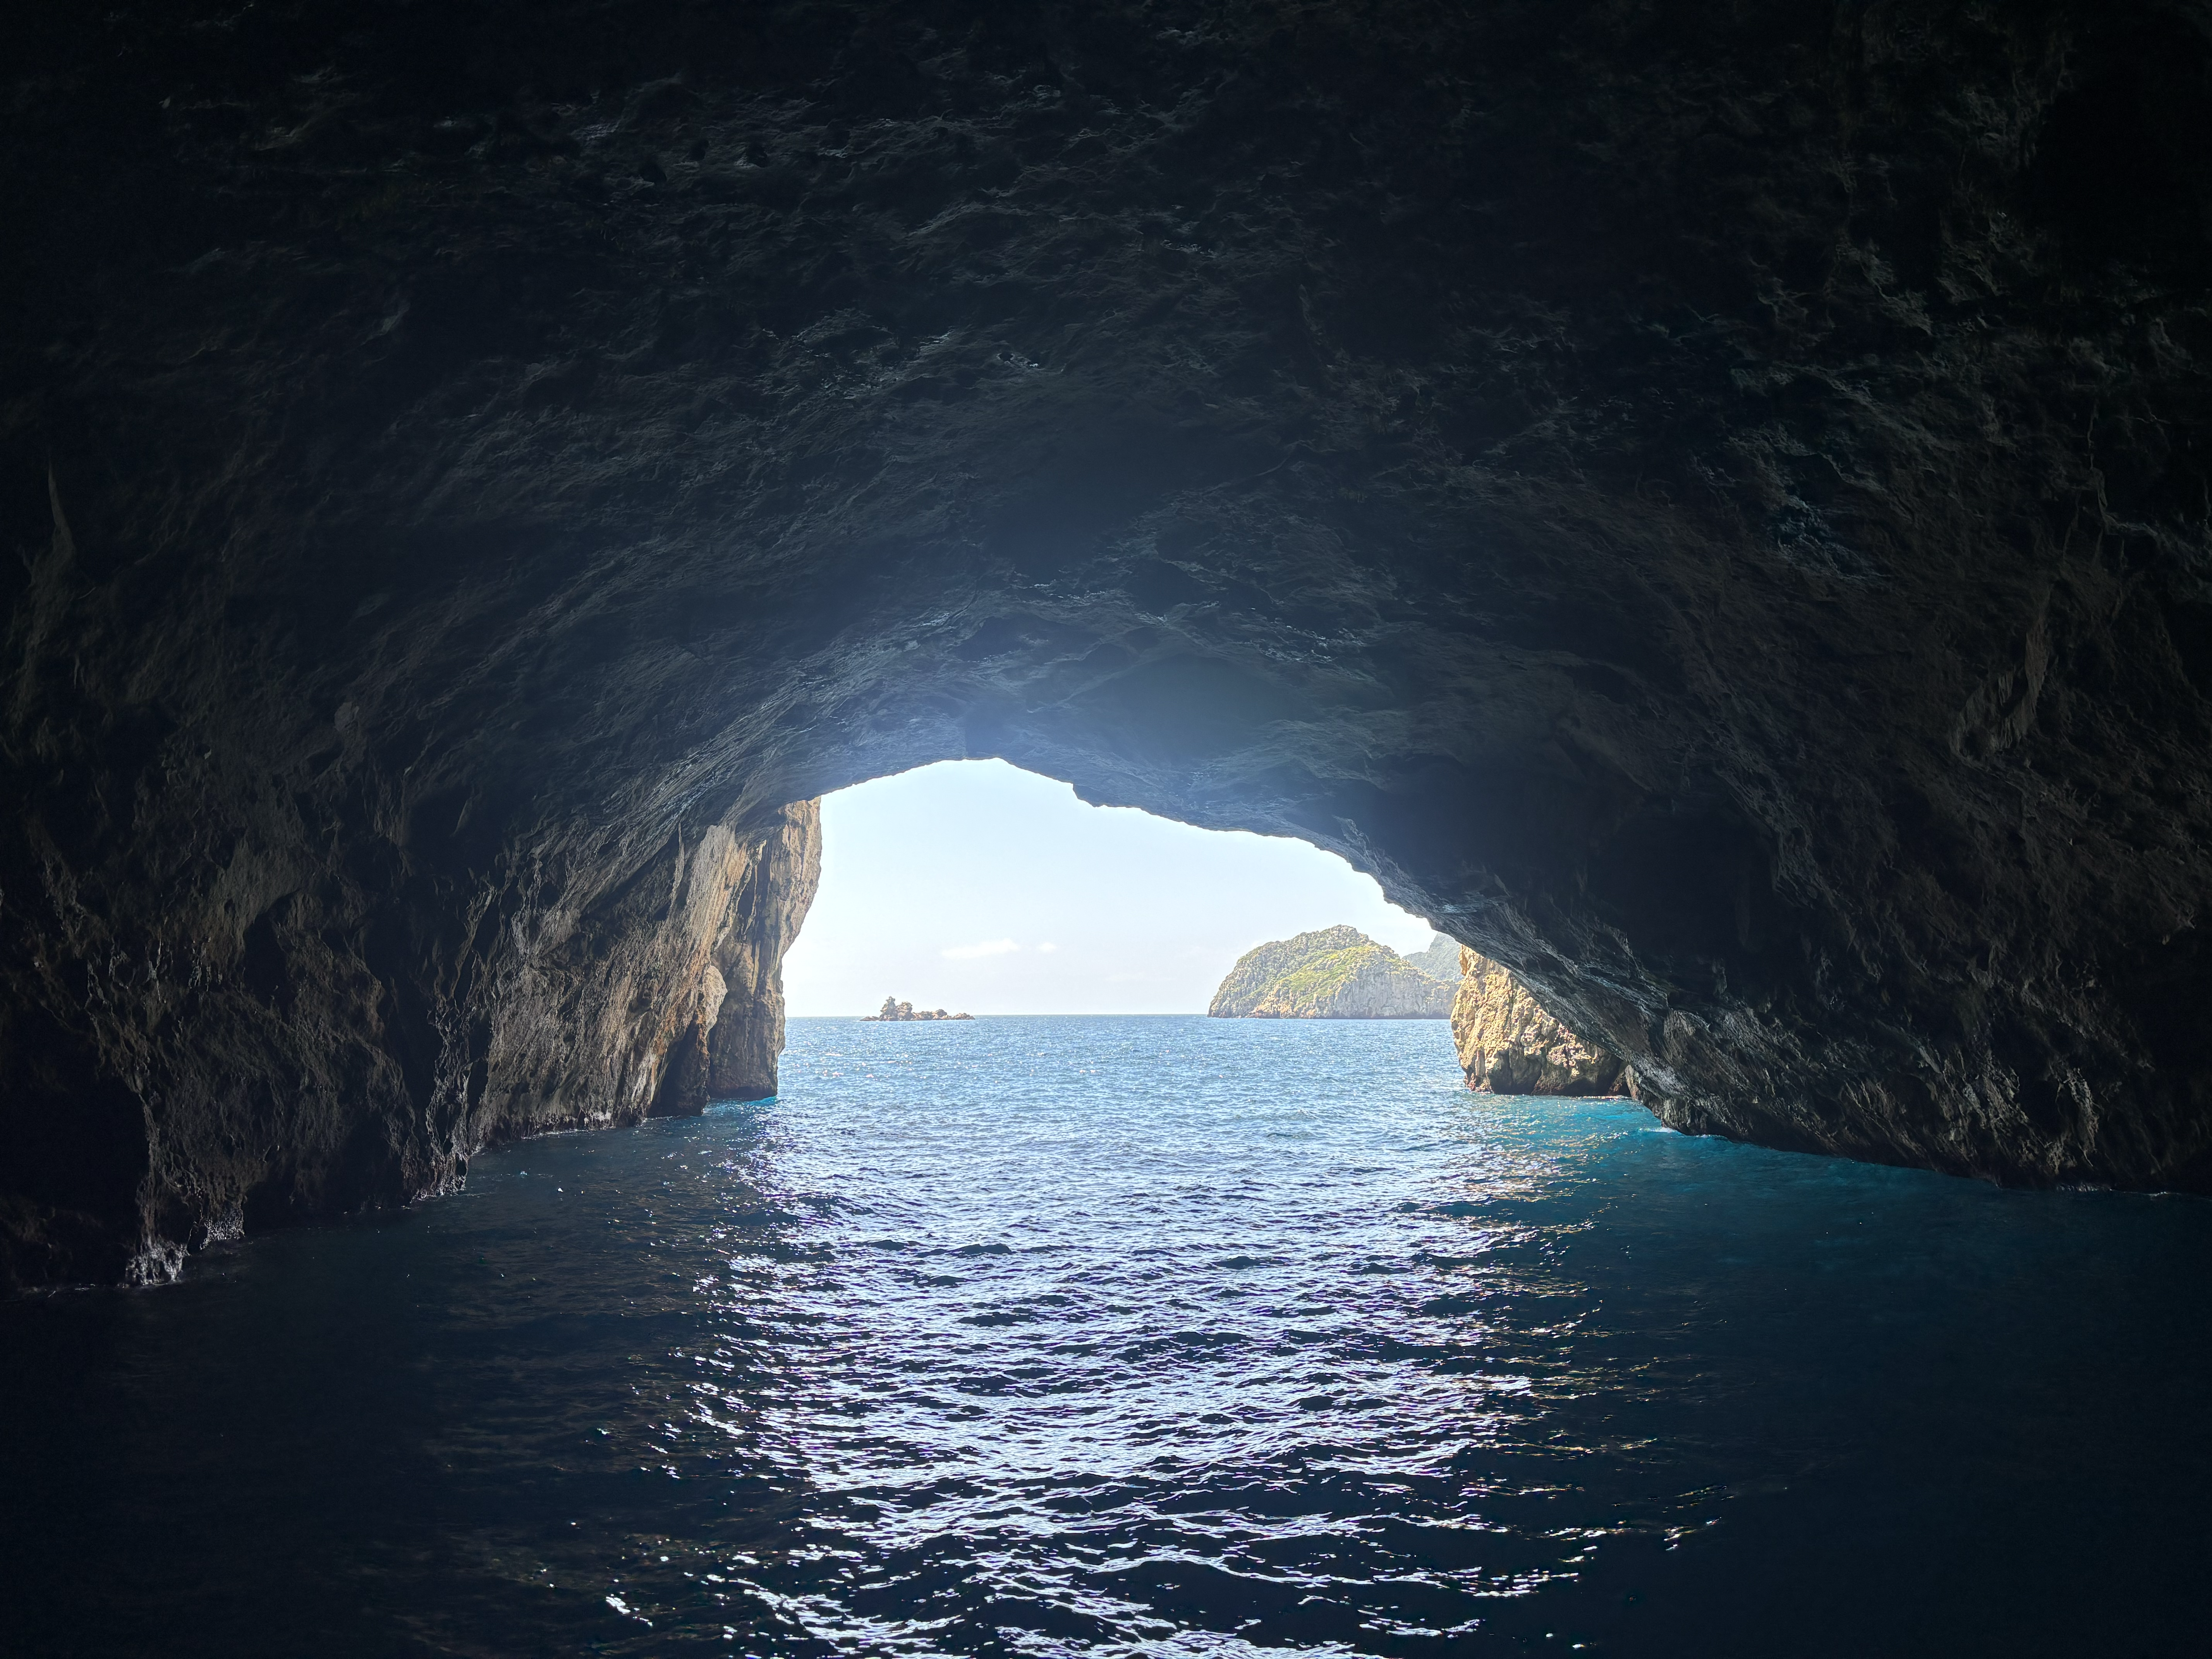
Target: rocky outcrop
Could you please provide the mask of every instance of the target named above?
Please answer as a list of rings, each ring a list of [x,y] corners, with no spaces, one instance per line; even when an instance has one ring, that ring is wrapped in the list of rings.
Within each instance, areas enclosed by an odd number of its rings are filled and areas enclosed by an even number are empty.
[[[794,941],[818,885],[821,855],[821,817],[818,800],[787,807],[743,848],[731,845],[742,861],[726,872],[728,902],[701,975],[696,1016],[672,1041],[655,1095],[654,1115],[694,1115],[710,1100],[749,1101],[771,1097],[777,1092],[779,1057],[784,1047],[785,1004],[781,970],[782,957]]]
[[[1450,1009],[1452,1036],[1468,1088],[1486,1092],[1556,1096],[1610,1095],[1622,1091],[1625,1067],[1621,1060],[1577,1036],[1538,1004],[1531,994],[1501,967],[1472,950],[1462,949],[1460,978]]]
[[[1263,944],[1243,956],[1218,988],[1208,1011],[1210,1016],[1274,1018],[1395,1018],[1447,1017],[1451,1008],[1453,988],[1407,965],[1397,954],[1346,925]]]
[[[0,1206],[21,1277],[110,1276],[144,1246],[435,1189],[482,1133],[644,1110],[662,1086],[661,1034],[699,1033],[719,872],[796,800],[935,758],[1000,755],[1110,802],[1326,846],[1514,975],[1575,1031],[1633,1062],[1641,1095],[1675,1127],[2015,1181],[2212,1188],[2212,114],[2203,9],[2178,3],[1290,5],[550,3],[536,9],[112,2],[29,9],[8,38],[9,229],[0,246]]]
[[[1312,957],[1360,949],[1372,943],[1355,927],[1343,925],[1300,934],[1288,939],[1267,941],[1243,954],[1217,988],[1207,1012],[1212,1018],[1248,1018],[1285,975]]]
[[[888,997],[877,1014],[863,1017],[863,1023],[970,1020],[975,1017],[966,1012],[949,1013],[942,1008],[932,1010],[916,1010],[911,1003]]]

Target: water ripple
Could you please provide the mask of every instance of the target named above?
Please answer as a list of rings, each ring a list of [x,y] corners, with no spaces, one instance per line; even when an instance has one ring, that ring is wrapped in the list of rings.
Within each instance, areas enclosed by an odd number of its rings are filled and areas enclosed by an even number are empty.
[[[466,1195],[389,1222],[253,1243],[173,1294],[9,1310],[10,1331],[43,1359],[9,1414],[60,1437],[17,1440],[28,1521],[0,1537],[37,1586],[23,1627],[67,1630],[70,1652],[319,1652],[1146,1655],[2079,1651],[2124,1623],[2134,1653],[2185,1642],[2211,1444],[2192,1382],[2205,1361],[2207,1206],[2087,1194],[2028,1194],[1667,1135],[1626,1103],[1492,1101],[1460,1090],[1437,1024],[1007,1019],[942,1027],[795,1021],[783,1100],[619,1134],[556,1138],[478,1161]]]

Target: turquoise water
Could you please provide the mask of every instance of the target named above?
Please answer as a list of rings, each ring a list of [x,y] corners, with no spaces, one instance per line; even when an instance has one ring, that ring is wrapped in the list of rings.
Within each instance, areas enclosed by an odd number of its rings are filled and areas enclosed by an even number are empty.
[[[781,1100],[629,1131],[538,1140],[477,1160],[465,1194],[382,1220],[266,1237],[207,1256],[172,1291],[65,1295],[0,1308],[5,1376],[0,1642],[37,1655],[1072,1654],[2201,1654],[2212,1499],[2212,1204],[2113,1194],[2021,1192],[1671,1135],[1628,1103],[1488,1099],[1460,1088],[1442,1024],[1012,1018],[935,1026],[794,1021]]]

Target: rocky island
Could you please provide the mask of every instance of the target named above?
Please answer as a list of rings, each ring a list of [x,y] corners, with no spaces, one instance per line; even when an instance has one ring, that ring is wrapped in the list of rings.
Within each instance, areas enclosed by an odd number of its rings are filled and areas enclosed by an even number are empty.
[[[1219,986],[1207,1012],[1213,1017],[1281,1018],[1443,1018],[1450,1014],[1455,988],[1451,981],[1431,975],[1347,924],[1261,945],[1242,957]]]
[[[862,1018],[867,1023],[963,1020],[971,1020],[975,1017],[967,1012],[951,1013],[941,1008],[932,1010],[916,1010],[911,1003],[887,996],[878,1014]]]

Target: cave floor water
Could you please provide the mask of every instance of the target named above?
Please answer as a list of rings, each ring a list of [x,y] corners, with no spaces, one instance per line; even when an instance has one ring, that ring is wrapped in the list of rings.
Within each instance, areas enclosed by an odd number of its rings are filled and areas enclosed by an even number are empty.
[[[2095,1193],[2032,1193],[1672,1135],[1629,1103],[1483,1098],[1460,1088],[1442,1024],[1008,1018],[937,1026],[793,1021],[782,1100],[628,1131],[541,1139],[478,1159],[464,1194],[376,1221],[269,1237],[209,1254],[172,1290],[58,1295],[0,1308],[6,1394],[2,1644],[35,1655],[1079,1654],[2201,1654],[2212,1482],[2212,1203]]]

